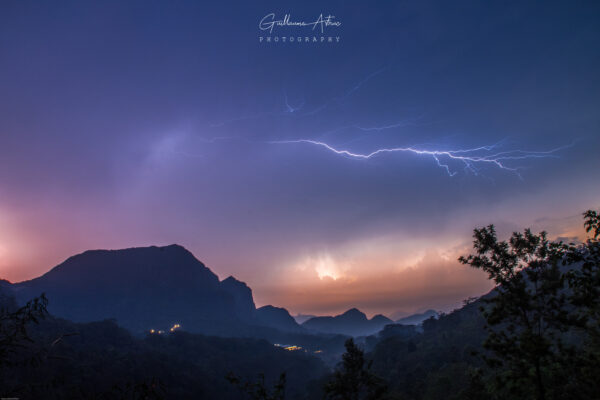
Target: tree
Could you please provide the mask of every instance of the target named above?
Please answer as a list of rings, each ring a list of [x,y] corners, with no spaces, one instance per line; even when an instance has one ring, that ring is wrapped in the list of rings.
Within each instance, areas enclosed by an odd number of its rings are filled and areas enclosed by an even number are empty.
[[[570,354],[569,363],[569,368],[576,372],[568,388],[571,394],[580,399],[596,399],[600,390],[600,383],[598,379],[600,375],[600,223],[600,215],[595,211],[589,210],[584,213],[584,226],[587,232],[592,232],[592,236],[582,245],[572,247],[567,255],[565,263],[579,266],[569,270],[566,274],[570,291],[569,301],[573,311],[574,319],[577,323],[574,327],[576,336],[582,344],[576,351]]]
[[[371,400],[382,399],[386,391],[386,387],[382,379],[378,377],[370,371],[371,366],[371,362],[366,363],[363,350],[356,346],[352,338],[345,342],[346,351],[343,355],[341,364],[334,373],[332,379],[325,385],[325,394],[327,399],[352,400],[366,399]]]
[[[533,395],[540,400],[545,400],[548,382],[543,369],[557,360],[556,350],[561,347],[559,333],[564,327],[560,322],[566,318],[564,305],[566,301],[563,291],[564,284],[558,263],[564,258],[566,247],[560,243],[552,243],[548,240],[545,232],[535,235],[528,228],[522,234],[515,231],[509,241],[498,241],[494,225],[474,230],[474,244],[475,254],[459,258],[460,262],[485,271],[497,285],[494,292],[485,302],[489,306],[481,308],[488,325],[489,335],[483,346],[495,356],[485,358],[490,367],[503,368],[506,372],[498,376],[500,386],[507,388],[512,396],[519,395],[529,397]],[[535,394],[526,392],[529,386],[535,387]]]
[[[259,374],[257,382],[242,381],[240,377],[231,372],[226,375],[226,380],[230,382],[233,385],[238,387],[245,393],[249,395],[252,400],[284,400],[285,396],[286,376],[285,372],[281,374],[278,382],[275,384],[272,393],[267,389],[265,381],[265,376],[263,373]]]
[[[33,342],[28,332],[28,328],[31,323],[37,324],[40,320],[48,315],[47,308],[47,300],[44,294],[39,297],[35,298],[22,307],[17,308],[14,298],[4,296],[0,311],[0,367],[10,366],[15,363],[14,356],[29,343]]]
[[[567,277],[569,285],[573,292],[570,298],[572,305],[576,307],[580,318],[583,322],[582,325],[592,337],[593,340],[600,340],[600,236],[600,215],[594,211],[590,210],[584,213],[585,222],[584,226],[587,232],[593,232],[593,236],[587,240],[585,244],[581,246],[571,248],[567,255],[567,264],[580,264],[579,268],[568,271]]]
[[[495,290],[487,297],[483,299],[484,305],[481,309],[486,320],[489,335],[483,345],[489,352],[484,358],[488,365],[496,370],[496,388],[500,391],[507,391],[510,397],[536,398],[540,400],[572,395],[565,390],[569,382],[577,382],[576,386],[583,384],[580,374],[586,365],[597,373],[599,340],[587,340],[600,338],[598,324],[600,313],[600,286],[598,237],[600,232],[598,214],[592,210],[584,213],[586,231],[594,231],[594,237],[581,245],[549,241],[545,232],[535,235],[528,228],[522,233],[515,232],[508,241],[499,241],[493,225],[474,230],[474,246],[475,254],[459,258],[460,262],[485,271],[496,284]],[[583,349],[578,342],[582,336],[589,345]],[[597,386],[595,378],[585,384]]]
[[[147,381],[127,382],[124,384],[115,384],[110,392],[104,393],[99,397],[102,399],[111,400],[115,399],[140,400],[161,400],[166,399],[165,386],[160,380],[153,378]],[[93,398],[96,397],[92,395],[89,397]]]

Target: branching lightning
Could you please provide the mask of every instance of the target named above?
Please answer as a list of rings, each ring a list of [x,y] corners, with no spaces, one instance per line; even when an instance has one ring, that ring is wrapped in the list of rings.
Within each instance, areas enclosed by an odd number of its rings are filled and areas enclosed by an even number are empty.
[[[311,111],[304,113],[305,116],[308,116],[317,114],[329,107],[333,103],[342,103],[350,97],[354,93],[357,91],[365,84],[373,78],[387,70],[390,66],[386,66],[376,71],[371,73],[353,85],[342,95],[338,97],[334,97]]]
[[[425,115],[420,115],[419,117],[401,120],[397,122],[390,124],[386,125],[365,127],[366,126],[354,125],[353,127],[359,130],[367,132],[374,131],[378,132],[392,129],[408,127],[409,126],[416,126],[418,120],[422,119]]]
[[[501,143],[473,148],[454,150],[442,150],[420,149],[412,146],[404,147],[381,148],[368,153],[359,153],[344,149],[338,149],[324,142],[307,139],[297,139],[299,140],[270,141],[271,144],[309,144],[322,147],[333,153],[355,159],[367,160],[386,153],[409,153],[431,157],[436,163],[441,168],[451,177],[459,172],[451,167],[450,163],[455,162],[462,164],[465,171],[476,175],[480,175],[480,167],[487,165],[516,174],[521,179],[520,168],[508,165],[510,161],[544,158],[558,158],[558,152],[573,145],[564,146],[546,151],[509,150],[497,151]]]
[[[290,105],[288,98],[287,91],[284,90],[285,110],[286,113],[294,113],[301,110],[304,106],[305,102],[304,99],[298,106],[294,106]]]
[[[284,88],[283,95],[284,102],[282,111],[268,111],[251,113],[246,115],[208,124],[212,128],[219,128],[229,124],[250,120],[256,120],[271,117],[294,116],[299,115],[304,108],[305,104],[305,99],[297,106],[290,105],[287,92]],[[332,98],[321,105],[310,111],[305,112],[300,115],[304,116],[311,116],[319,113],[335,103],[342,103],[365,84],[373,78],[387,70],[390,66],[386,66],[376,71],[371,73],[353,85],[340,96]],[[359,126],[355,128],[362,129]]]
[[[406,127],[411,125],[410,123],[403,121],[400,122],[388,125],[379,126],[365,127],[357,125],[354,125],[353,127],[362,131],[382,131],[397,128]]]
[[[360,81],[358,82],[352,87],[347,92],[343,97],[344,99],[350,96],[351,94],[360,89],[360,87],[376,76],[380,74],[389,68],[390,67],[386,66],[370,74]]]
[[[517,165],[519,161],[547,158],[557,158],[560,151],[573,145],[564,146],[546,151],[536,151],[508,148],[504,142],[472,148],[461,148],[452,150],[442,149],[436,144],[423,144],[400,147],[380,148],[367,153],[353,151],[348,148],[335,147],[325,142],[327,136],[346,131],[364,132],[363,134],[344,141],[346,146],[373,134],[382,134],[411,126],[418,126],[423,115],[409,119],[397,120],[386,124],[371,126],[365,126],[357,123],[338,126],[318,136],[320,140],[306,139],[271,141],[267,142],[273,144],[305,144],[321,147],[334,154],[354,159],[367,160],[388,153],[408,153],[429,158],[450,177],[456,176],[460,171],[477,176],[483,175],[484,170],[488,167],[512,173],[522,179],[521,172],[525,167]],[[291,118],[313,116],[322,112],[334,105],[341,105],[374,78],[387,70],[390,66],[386,66],[369,74],[351,86],[337,97],[330,98],[315,109],[305,110],[306,103],[304,97],[301,102],[291,103],[286,88],[283,88],[283,103],[281,109],[274,111],[257,112],[209,125],[214,128],[241,121],[286,117]],[[217,140],[227,140],[233,137],[225,136],[204,140],[212,143]]]

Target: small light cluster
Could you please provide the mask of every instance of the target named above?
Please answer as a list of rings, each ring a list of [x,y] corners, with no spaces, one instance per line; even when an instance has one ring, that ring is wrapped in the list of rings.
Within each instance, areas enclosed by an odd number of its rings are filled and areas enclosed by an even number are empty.
[[[168,330],[171,332],[173,332],[178,329],[181,328],[181,325],[177,323],[176,323]],[[150,334],[160,334],[158,335],[165,333],[163,330],[160,330],[150,329]]]
[[[294,345],[288,345],[278,344],[274,344],[275,347],[279,347],[285,349],[283,350],[292,351],[299,351],[301,350],[306,351],[302,349],[304,348],[303,347]]]

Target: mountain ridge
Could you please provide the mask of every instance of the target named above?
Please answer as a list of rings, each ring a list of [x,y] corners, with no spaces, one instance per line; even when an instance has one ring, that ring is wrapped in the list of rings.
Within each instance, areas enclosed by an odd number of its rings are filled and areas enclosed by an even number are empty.
[[[284,308],[270,305],[257,308],[254,301],[252,290],[247,284],[230,275],[222,280],[183,246],[175,244],[165,246],[134,247],[108,250],[101,249],[87,250],[69,257],[64,261],[38,277],[16,283],[2,282],[3,286],[9,287],[20,303],[44,293],[50,298],[49,310],[52,314],[77,322],[86,322],[114,318],[119,324],[135,333],[178,324],[193,332],[222,335],[240,335],[245,331],[250,332],[263,331],[260,327],[270,328],[285,332],[304,334],[339,334],[353,336],[363,336],[375,333],[395,322],[379,313],[370,319],[356,307],[336,316],[312,316],[301,324]]]
[[[404,325],[420,325],[426,320],[430,318],[438,318],[439,314],[438,312],[432,309],[430,309],[423,312],[410,315],[396,320],[396,323]]]
[[[202,332],[215,322],[233,323],[255,321],[255,308],[251,290],[246,284],[231,277],[223,281],[184,247],[176,244],[162,247],[155,246],[110,250],[88,250],[70,257],[44,274],[36,278],[12,284],[13,291],[20,303],[44,293],[50,298],[49,311],[58,316],[79,322],[116,318],[118,323],[134,332],[144,331],[154,326],[178,323],[187,325],[190,330]]]
[[[352,308],[341,314],[336,316],[321,316],[311,318],[301,324],[301,326],[310,330],[322,333],[328,333],[343,334],[351,336],[365,336],[373,334],[383,329],[387,325],[395,322],[379,313],[370,319],[362,312],[356,308]]]

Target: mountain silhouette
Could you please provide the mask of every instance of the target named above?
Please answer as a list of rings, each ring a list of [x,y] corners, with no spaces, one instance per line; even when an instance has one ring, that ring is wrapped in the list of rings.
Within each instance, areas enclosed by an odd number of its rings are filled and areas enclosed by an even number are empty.
[[[306,314],[298,314],[294,316],[293,317],[298,324],[301,324],[312,318],[316,317],[316,315]]]
[[[420,325],[424,321],[432,317],[436,318],[440,315],[434,310],[430,309],[422,313],[415,314],[402,318],[398,319],[396,322],[403,325]]]
[[[122,326],[136,332],[169,327],[176,323],[190,331],[211,332],[221,326],[234,328],[241,323],[251,323],[258,322],[251,289],[231,276],[223,281],[187,250],[178,244],[162,247],[148,247],[117,250],[92,250],[73,256],[40,277],[11,285],[15,294],[22,303],[44,292],[50,300],[48,309],[52,314],[78,322],[85,322],[113,318]]]
[[[340,315],[336,316],[325,316],[312,318],[304,322],[302,326],[311,330],[323,333],[332,333],[343,334],[353,336],[363,336],[373,334],[381,330],[388,324],[392,324],[393,321],[382,315],[377,315],[369,320],[364,313],[355,308],[353,308]]]
[[[256,314],[258,319],[262,325],[278,329],[282,331],[295,332],[301,332],[305,331],[288,312],[285,308],[276,307],[269,305],[256,309]]]
[[[234,304],[234,315],[241,320],[249,322],[253,322],[255,319],[255,313],[256,309],[252,294],[252,290],[243,282],[236,280],[233,276],[229,276],[228,278],[222,281],[220,285],[222,289],[232,297]]]

